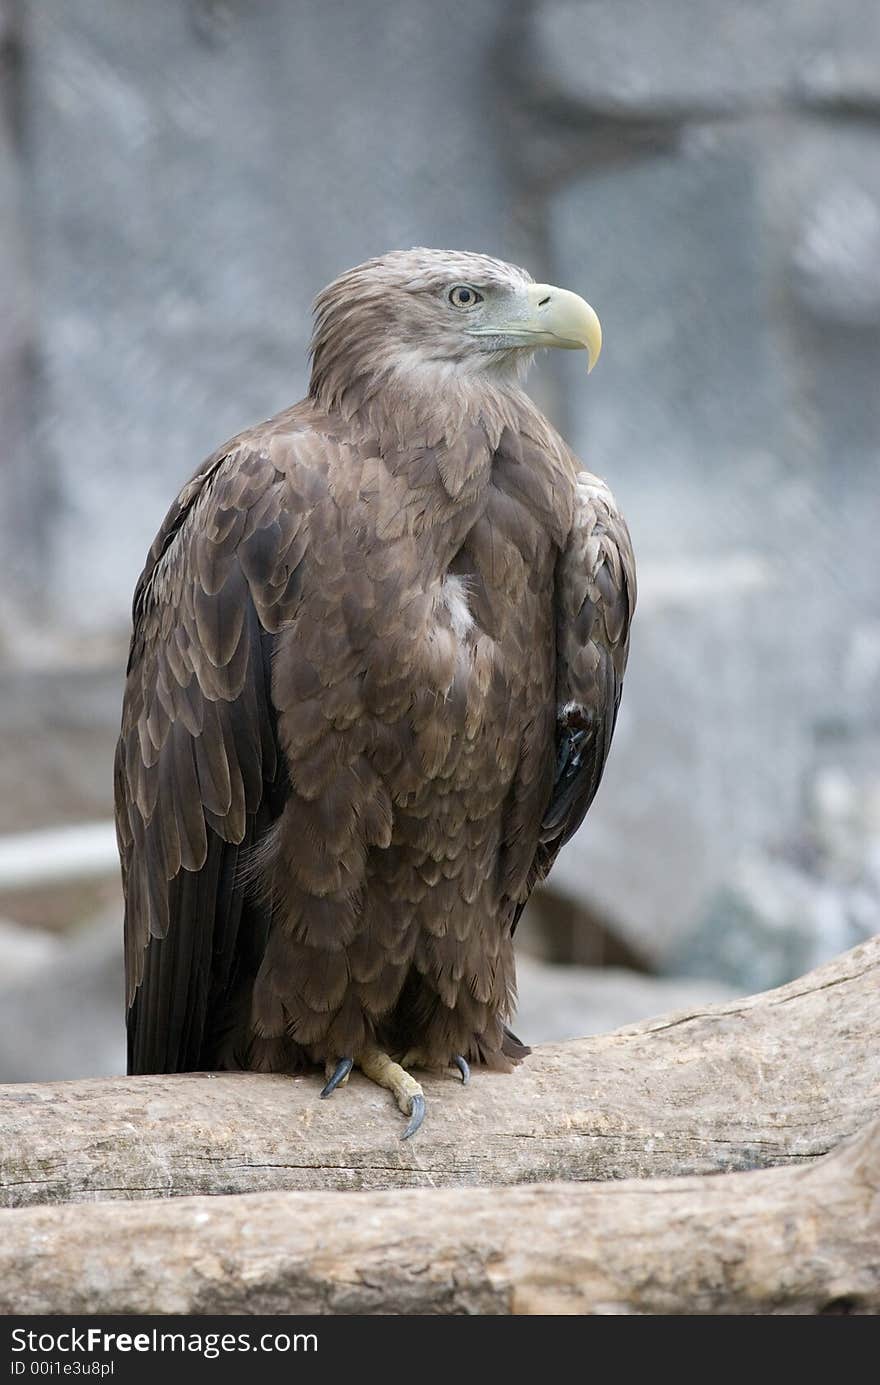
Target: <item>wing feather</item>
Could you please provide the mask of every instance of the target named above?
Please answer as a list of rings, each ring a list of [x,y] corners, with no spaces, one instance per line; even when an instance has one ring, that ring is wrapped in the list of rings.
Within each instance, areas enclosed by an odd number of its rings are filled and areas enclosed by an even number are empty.
[[[132,640],[115,770],[117,826],[126,902],[125,929],[130,1072],[183,1070],[207,1065],[217,1034],[210,1032],[266,929],[265,907],[245,896],[238,863],[281,809],[285,777],[271,696],[273,634],[290,618],[298,587],[292,578],[306,548],[307,527],[302,515],[291,514],[288,472],[278,466],[280,439],[274,436],[271,457],[256,438],[230,446],[211,459],[181,492],[153,545],[134,596]]]
[[[547,876],[559,852],[581,824],[599,788],[615,729],[629,649],[630,626],[636,603],[635,561],[628,529],[604,483],[586,472],[578,473],[574,522],[567,546],[560,555],[556,572],[557,680],[556,764],[552,790],[542,821],[538,849],[530,872],[529,889]]]

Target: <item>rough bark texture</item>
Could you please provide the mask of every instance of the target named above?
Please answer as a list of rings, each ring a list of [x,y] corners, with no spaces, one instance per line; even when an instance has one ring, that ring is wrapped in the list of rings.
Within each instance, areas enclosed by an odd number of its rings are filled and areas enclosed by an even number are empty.
[[[369,1190],[638,1178],[745,1170],[820,1157],[880,1113],[880,939],[872,940],[780,990],[691,1013],[668,1016],[608,1035],[539,1049],[511,1076],[476,1072],[467,1089],[449,1074],[425,1079],[429,1118],[414,1141],[401,1143],[402,1119],[388,1096],[356,1075],[347,1089],[319,1102],[319,1079],[244,1075],[165,1076],[12,1086],[0,1089],[0,1188],[6,1205],[288,1190]],[[159,1208],[125,1214],[158,1227]],[[360,1216],[369,1221],[368,1205],[359,1201]],[[85,1228],[97,1212],[83,1213]],[[486,1207],[502,1205],[487,1194]],[[521,1236],[524,1255],[531,1239]]]
[[[877,1312],[880,1308],[880,1122],[875,1122],[844,1147],[809,1166],[677,1180],[491,1189],[417,1189],[373,1194],[288,1192],[139,1204],[34,1208],[0,1213],[0,1311],[24,1313],[275,1314],[299,1313],[396,1314],[762,1313]]]

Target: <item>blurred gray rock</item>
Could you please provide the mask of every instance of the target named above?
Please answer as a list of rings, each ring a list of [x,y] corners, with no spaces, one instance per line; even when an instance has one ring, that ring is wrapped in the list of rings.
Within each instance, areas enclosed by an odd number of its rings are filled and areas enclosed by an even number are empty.
[[[810,966],[855,944],[863,937],[847,928],[842,898],[828,886],[819,886],[808,874],[785,862],[756,855],[743,858],[725,883],[713,896],[695,930],[679,941],[668,962],[671,970],[703,976],[707,970],[746,991],[764,991],[806,971]]]
[[[880,931],[880,777],[851,774],[838,767],[823,769],[812,784],[807,811],[808,832],[789,856],[754,853],[742,857],[712,897],[696,927],[679,942],[667,960],[671,973],[701,976],[709,972],[748,992],[767,989],[805,972]]]
[[[7,989],[55,964],[64,947],[62,940],[43,930],[24,928],[10,920],[0,919],[0,967],[2,971],[2,988]]]
[[[35,577],[33,543],[39,525],[34,516],[33,497],[42,492],[45,482],[29,455],[27,427],[34,329],[23,211],[25,192],[16,118],[16,94],[19,89],[19,34],[9,0],[0,0],[0,440],[0,546],[3,580],[0,584],[0,661],[10,644],[10,628],[19,620]]]
[[[880,202],[876,189],[867,190],[863,179],[851,180],[838,173],[829,186],[825,186],[821,200],[812,204],[804,218],[799,237],[792,254],[792,263],[803,302],[820,318],[831,319],[857,327],[877,325],[880,321]]]
[[[29,930],[6,927],[0,932],[0,1081],[36,1081],[122,1074],[125,1070],[121,928],[117,917],[68,940],[44,937]]]
[[[742,992],[717,980],[650,977],[618,968],[593,968],[547,964],[521,956],[517,961],[518,1005],[514,1027],[520,1039],[531,1044],[576,1038],[609,1031],[666,1013],[697,1008],[703,1005],[732,998]]]
[[[871,124],[854,122],[841,128],[828,124],[817,129],[805,122],[766,148],[767,174],[774,187],[773,203],[769,210],[769,230],[787,244],[788,272],[781,285],[791,290],[793,308],[840,333],[841,329],[856,329],[862,341],[842,335],[831,341],[832,350],[857,358],[872,348],[870,330],[876,335],[880,325],[880,154],[876,132]],[[858,373],[855,381],[857,392],[863,384]]]
[[[728,113],[790,99],[814,99],[826,103],[880,103],[880,71],[865,58],[880,47],[880,12],[873,0],[843,0],[832,7],[827,0],[742,0],[735,5],[716,0],[546,0],[532,7],[533,21],[528,43],[523,50],[523,71],[537,73],[556,99],[563,98],[597,112],[624,118],[644,114],[684,119],[696,112]]]
[[[126,648],[120,640],[112,667],[0,668],[0,832],[112,817],[112,770],[114,749],[119,727]],[[42,653],[52,642],[42,639]]]

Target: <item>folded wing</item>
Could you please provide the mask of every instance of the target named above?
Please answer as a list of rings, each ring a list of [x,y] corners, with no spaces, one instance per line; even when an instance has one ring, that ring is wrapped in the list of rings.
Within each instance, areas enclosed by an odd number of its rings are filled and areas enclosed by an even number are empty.
[[[531,885],[545,879],[559,851],[580,826],[599,788],[615,728],[629,648],[629,634],[636,598],[635,564],[629,532],[605,484],[583,471],[578,476],[574,522],[568,544],[559,558],[556,577],[557,681],[556,764],[552,793],[542,820],[540,841],[531,872]]]
[[[182,491],[161,528],[135,591],[132,640],[115,768],[116,819],[126,901],[125,940],[130,1072],[186,1070],[211,1065],[223,1036],[207,1027],[221,1025],[241,972],[258,963],[268,926],[263,907],[248,898],[241,879],[241,856],[279,812],[284,778],[271,697],[270,666],[274,637],[295,599],[298,566],[306,546],[305,522],[291,509],[283,475],[264,452],[242,444],[213,457]]]

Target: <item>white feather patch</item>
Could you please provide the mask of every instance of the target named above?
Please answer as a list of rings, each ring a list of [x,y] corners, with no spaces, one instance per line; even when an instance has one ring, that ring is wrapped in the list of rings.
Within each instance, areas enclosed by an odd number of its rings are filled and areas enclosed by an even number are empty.
[[[459,642],[464,640],[474,624],[467,600],[467,589],[463,579],[449,574],[442,583],[442,601],[448,613],[454,634]]]

